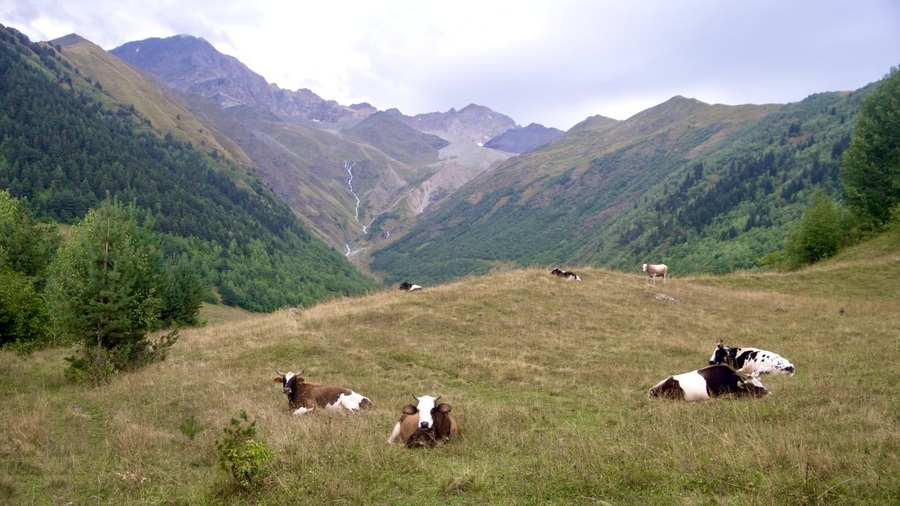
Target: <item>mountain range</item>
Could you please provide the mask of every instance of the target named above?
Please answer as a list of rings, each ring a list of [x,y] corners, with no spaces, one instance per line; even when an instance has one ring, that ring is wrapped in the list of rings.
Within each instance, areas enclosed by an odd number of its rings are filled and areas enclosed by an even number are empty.
[[[496,136],[519,128],[511,118],[474,104],[457,111],[406,116],[395,109],[380,112],[368,104],[340,105],[305,89],[290,91],[280,89],[233,58],[222,54],[206,41],[189,35],[127,43],[109,52],[161,81],[181,95],[183,101],[196,115],[232,139],[252,158],[256,169],[279,196],[328,243],[351,252],[379,243],[381,239],[403,227],[426,207],[513,153],[481,147]],[[371,237],[367,230],[381,216],[383,237]],[[521,139],[515,148],[528,150],[534,146]],[[534,127],[547,133],[563,132],[538,126]]]
[[[278,88],[234,58],[220,53],[204,39],[187,35],[130,42],[108,52],[75,34],[49,42],[80,72],[94,77],[115,102],[135,108],[161,136],[171,135],[254,175],[324,242],[347,256],[359,269],[389,283],[408,279],[420,283],[433,283],[515,266],[602,266],[633,270],[643,262],[667,262],[675,274],[765,268],[767,257],[781,248],[785,235],[808,204],[815,185],[838,196],[840,157],[847,145],[861,102],[868,90],[817,93],[798,103],[729,106],[678,96],[623,121],[592,115],[566,132],[533,124],[521,128],[513,119],[482,105],[408,116],[395,109],[380,111],[366,103],[342,105],[304,89],[291,91]]]

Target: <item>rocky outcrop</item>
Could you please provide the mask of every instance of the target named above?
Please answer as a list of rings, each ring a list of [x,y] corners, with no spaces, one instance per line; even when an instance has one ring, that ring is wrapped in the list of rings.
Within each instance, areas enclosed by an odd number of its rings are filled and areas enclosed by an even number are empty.
[[[429,133],[446,134],[445,138],[450,138],[469,141],[481,145],[493,138],[511,129],[517,128],[515,121],[486,107],[475,104],[471,104],[458,111],[452,108],[444,113],[436,112],[421,114],[411,117],[403,116],[405,122],[410,126],[418,130]]]

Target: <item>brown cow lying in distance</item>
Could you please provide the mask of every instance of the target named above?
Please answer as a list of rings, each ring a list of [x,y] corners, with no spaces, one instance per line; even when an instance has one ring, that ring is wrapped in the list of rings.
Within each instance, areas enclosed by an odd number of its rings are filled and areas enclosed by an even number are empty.
[[[396,424],[388,440],[389,445],[400,439],[409,447],[436,447],[441,446],[453,436],[458,436],[459,432],[456,422],[450,414],[451,406],[445,403],[436,404],[440,397],[426,396],[414,397],[417,401],[417,405],[406,405],[403,409],[403,414]]]
[[[283,391],[287,396],[294,415],[301,415],[311,412],[318,407],[333,411],[346,411],[351,413],[370,409],[372,404],[370,399],[349,389],[341,386],[306,383],[302,376],[303,370],[295,374],[291,372],[283,373],[276,371],[278,375],[273,381],[282,385]]]

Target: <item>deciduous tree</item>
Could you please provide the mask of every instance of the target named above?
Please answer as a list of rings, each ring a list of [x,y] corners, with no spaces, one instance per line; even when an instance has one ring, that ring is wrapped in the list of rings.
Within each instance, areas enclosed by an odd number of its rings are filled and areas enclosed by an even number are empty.
[[[849,147],[843,154],[841,177],[844,188],[844,198],[848,206],[875,228],[879,227],[889,221],[893,209],[900,204],[900,71],[895,66],[866,99],[862,105]]]
[[[5,190],[0,192],[0,346],[12,343],[32,343],[44,335],[46,318],[41,293],[43,289],[45,272],[59,244],[59,236],[55,228],[36,223],[25,201],[13,198]]]
[[[814,193],[812,205],[805,212],[796,226],[788,235],[785,247],[787,267],[795,268],[810,264],[826,258],[837,252],[843,244],[847,229],[841,208],[837,202],[826,194],[821,188],[817,188]]]

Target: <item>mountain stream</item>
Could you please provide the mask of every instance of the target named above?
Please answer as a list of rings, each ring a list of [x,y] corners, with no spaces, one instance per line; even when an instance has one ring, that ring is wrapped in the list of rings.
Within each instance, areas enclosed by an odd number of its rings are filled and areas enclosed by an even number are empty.
[[[349,191],[356,201],[355,212],[355,219],[359,224],[359,209],[361,201],[359,197],[353,188],[352,182],[353,178],[352,170],[357,162],[352,162],[344,161],[344,167],[347,171],[349,176],[348,183]],[[345,243],[346,251],[346,256],[350,256],[352,253],[349,243]],[[367,234],[367,230],[366,226],[361,224],[362,230],[364,234]]]

